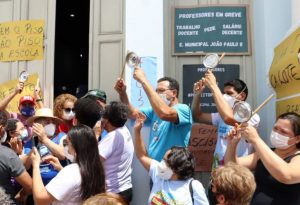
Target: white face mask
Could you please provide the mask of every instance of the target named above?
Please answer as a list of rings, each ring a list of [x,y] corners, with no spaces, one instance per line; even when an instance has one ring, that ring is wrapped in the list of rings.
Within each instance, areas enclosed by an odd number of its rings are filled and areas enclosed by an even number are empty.
[[[165,93],[161,93],[160,95],[159,93],[160,98],[169,106],[170,105],[171,101],[167,99],[167,95]]]
[[[270,135],[270,139],[271,143],[275,148],[280,149],[286,149],[294,145],[294,144],[289,145],[288,142],[290,138],[280,134],[272,130],[271,134]]]
[[[236,100],[237,99],[227,94],[223,94],[223,96],[225,99],[227,103],[228,103],[231,108],[233,107]]]
[[[173,173],[172,169],[170,169],[167,165],[163,159],[159,164],[158,167],[158,175],[161,179],[165,180],[169,180],[172,177]]]
[[[21,133],[20,131],[20,135],[18,137],[19,140],[24,141],[28,140],[28,133],[27,129],[24,129],[24,131],[23,129]]]
[[[64,109],[62,118],[66,120],[72,120],[74,118],[75,114],[73,111],[67,112],[66,113]]]
[[[68,150],[68,146],[64,146],[64,154],[67,159],[73,163],[74,161],[74,156],[70,154],[69,154]]]
[[[1,139],[1,143],[4,143],[6,141],[7,137],[7,132],[5,131]]]
[[[56,128],[55,124],[51,123],[47,125],[44,127],[45,132],[47,136],[52,137],[55,133]]]

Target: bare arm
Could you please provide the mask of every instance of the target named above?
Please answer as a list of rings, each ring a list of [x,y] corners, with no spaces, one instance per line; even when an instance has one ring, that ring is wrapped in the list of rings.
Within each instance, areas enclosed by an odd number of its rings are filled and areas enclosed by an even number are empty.
[[[34,123],[32,127],[33,130],[32,130],[38,137],[40,142],[46,146],[51,152],[52,154],[61,160],[63,160],[65,159],[64,150],[62,142],[63,140],[66,136],[62,137],[62,138],[59,145],[50,140],[45,133],[44,129],[42,125],[38,123]]]
[[[39,83],[39,78],[37,81],[36,87],[35,85],[34,96],[36,100],[37,109],[43,108],[44,106],[42,97],[40,95],[40,91],[41,91]]]
[[[138,109],[134,108],[130,102],[128,96],[126,92],[126,85],[124,81],[124,80],[119,78],[116,83],[114,87],[117,92],[118,92],[120,99],[120,101],[124,103],[128,106],[130,114],[129,116],[131,119],[135,119],[139,112]]]
[[[32,179],[26,170],[24,170],[19,176],[15,177],[16,181],[22,186],[23,190],[23,191],[25,194],[29,194],[32,193]]]
[[[222,118],[225,123],[230,125],[234,125],[236,122],[233,117],[233,113],[232,109],[227,102],[223,96],[216,82],[216,79],[214,75],[211,70],[208,70],[205,75],[205,84],[211,91],[213,95],[214,101],[216,105],[218,112]]]
[[[141,135],[141,129],[143,125],[143,122],[144,120],[142,116],[140,117],[138,117],[134,126],[135,140],[135,153],[137,157],[143,166],[147,171],[149,171],[152,159],[148,156],[145,146],[144,142]]]
[[[136,67],[134,71],[134,78],[140,83],[141,83],[145,92],[154,111],[160,119],[167,121],[173,122],[174,123],[178,123],[179,120],[177,111],[173,108],[169,106],[163,101],[152,87],[150,83],[146,77],[142,69],[138,67]]]
[[[227,164],[229,162],[234,162],[238,164],[246,167],[250,169],[250,170],[254,170],[256,167],[258,159],[257,153],[253,153],[247,156],[241,157],[237,157],[236,152],[237,147],[239,142],[241,138],[241,133],[237,132],[236,133],[236,129],[233,129],[227,136],[227,148],[225,153],[224,160],[225,164]],[[238,124],[235,124],[236,128],[238,127]]]
[[[212,120],[211,113],[203,113],[201,109],[200,102],[200,98],[203,91],[205,87],[203,80],[200,80],[194,84],[194,89],[193,87],[194,94],[192,102],[192,110],[193,120],[196,122],[203,123],[207,123],[211,124],[212,122]]]
[[[1,101],[0,102],[0,110],[4,111],[4,109],[5,111],[7,106],[13,98],[18,94],[21,93],[24,87],[24,83],[20,82],[19,82],[13,92],[12,92],[5,96],[5,98]]]
[[[33,168],[33,196],[34,200],[37,205],[46,205],[51,203],[56,200],[52,195],[48,192],[43,184],[40,172],[40,167],[39,169],[40,162],[40,158],[36,148],[32,148],[34,149],[31,155],[32,162]]]
[[[259,136],[255,128],[251,126],[245,126],[241,129],[243,129],[243,137],[245,134],[245,136],[249,142],[253,144],[256,151],[259,157],[266,168],[273,177],[280,182],[286,184],[291,184],[300,183],[300,156],[295,157],[288,163],[281,158],[281,157],[276,154],[276,149],[274,153],[265,143]]]

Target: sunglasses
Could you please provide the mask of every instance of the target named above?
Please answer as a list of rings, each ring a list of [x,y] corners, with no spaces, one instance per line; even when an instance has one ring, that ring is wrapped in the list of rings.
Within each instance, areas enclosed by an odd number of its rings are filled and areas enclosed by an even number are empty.
[[[70,112],[72,111],[73,113],[75,109],[73,108],[64,108],[65,112],[69,113]]]

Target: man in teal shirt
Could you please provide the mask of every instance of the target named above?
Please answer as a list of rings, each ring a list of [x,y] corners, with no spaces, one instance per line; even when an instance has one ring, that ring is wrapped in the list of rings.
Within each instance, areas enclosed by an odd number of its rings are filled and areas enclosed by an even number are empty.
[[[126,91],[126,86],[122,78],[117,80],[115,87],[116,91],[119,93],[121,101],[129,105],[130,111],[130,118],[135,119],[138,115],[143,114],[146,118],[145,123],[150,124],[151,128],[149,141],[148,152],[150,157],[156,160],[161,161],[166,151],[173,146],[187,146],[189,141],[192,122],[192,116],[190,108],[187,105],[178,103],[179,85],[175,79],[168,77],[164,77],[158,80],[156,90],[153,89],[149,81],[146,77],[144,72],[140,67],[135,67],[133,76],[142,86],[149,100],[151,107],[139,109],[134,108],[130,103]]]

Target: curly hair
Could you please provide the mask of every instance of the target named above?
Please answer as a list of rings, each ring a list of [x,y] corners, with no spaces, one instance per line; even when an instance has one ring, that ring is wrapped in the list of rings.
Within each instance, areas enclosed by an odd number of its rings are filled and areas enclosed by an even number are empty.
[[[75,103],[77,100],[78,99],[74,96],[70,94],[62,94],[58,96],[57,96],[54,101],[54,111],[53,109],[54,113],[53,112],[54,116],[61,118],[62,114],[63,116],[64,103],[68,101],[73,102],[75,105]]]
[[[225,204],[236,205],[248,205],[256,188],[255,178],[251,171],[247,168],[237,164],[233,163],[229,163],[222,167],[215,169],[212,173],[212,183],[216,189],[215,195],[223,195],[225,199]]]
[[[172,169],[174,173],[178,175],[178,179],[181,180],[185,180],[190,178],[194,176],[193,175],[195,167],[195,161],[194,157],[190,151],[186,147],[174,146],[172,146],[169,153],[166,157],[166,162],[168,166]]]

